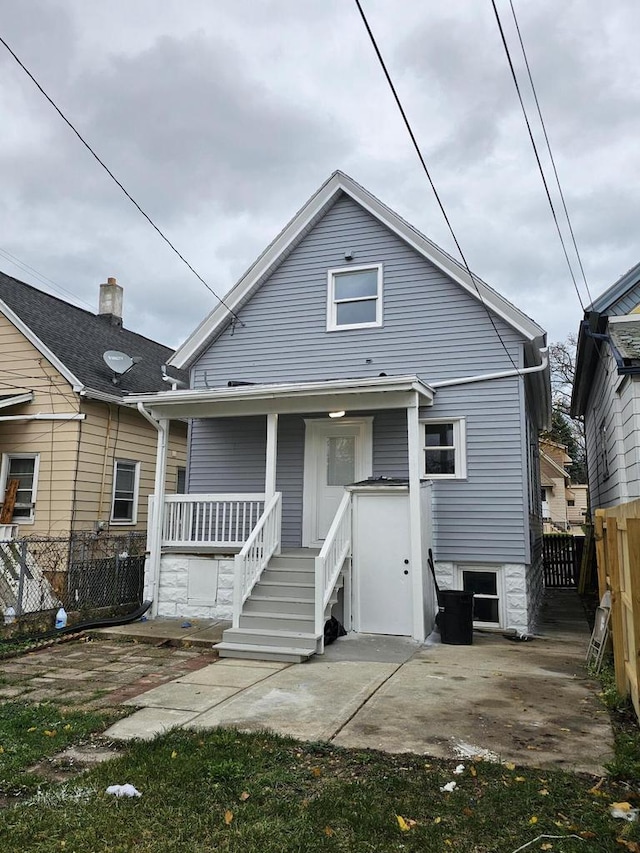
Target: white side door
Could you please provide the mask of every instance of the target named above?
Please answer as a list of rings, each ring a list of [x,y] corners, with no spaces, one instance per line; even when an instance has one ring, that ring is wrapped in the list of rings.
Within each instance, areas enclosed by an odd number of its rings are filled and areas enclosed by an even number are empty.
[[[344,493],[344,486],[372,476],[372,417],[355,419],[310,419],[306,420],[304,486],[303,515],[303,547],[321,547]]]
[[[410,564],[410,547],[408,494],[373,494],[354,495],[356,502],[354,512],[354,566],[353,609],[355,630],[363,633],[411,636],[412,632],[412,568]]]

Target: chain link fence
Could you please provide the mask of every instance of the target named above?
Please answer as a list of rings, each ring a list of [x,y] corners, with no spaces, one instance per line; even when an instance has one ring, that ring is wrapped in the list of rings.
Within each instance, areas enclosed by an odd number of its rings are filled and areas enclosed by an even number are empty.
[[[56,613],[61,606],[67,613],[69,625],[121,615],[134,611],[142,603],[146,538],[144,533],[132,533],[120,536],[85,533],[63,538],[27,537],[0,543],[0,608],[4,625],[0,633],[11,637],[25,633],[36,635],[52,629]]]

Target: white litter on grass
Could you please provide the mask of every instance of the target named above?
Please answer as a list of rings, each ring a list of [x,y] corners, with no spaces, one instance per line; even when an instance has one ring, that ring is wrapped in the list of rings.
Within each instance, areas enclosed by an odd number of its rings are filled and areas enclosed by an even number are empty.
[[[453,751],[456,756],[460,758],[478,758],[487,761],[499,763],[500,759],[497,754],[481,747],[462,741],[453,741]]]
[[[106,788],[106,793],[115,795],[117,797],[141,797],[142,795],[132,784],[127,783],[123,785],[112,785]]]
[[[446,783],[444,786],[440,787],[440,791],[443,792],[451,792],[457,787],[457,783],[454,781],[453,781]]]
[[[460,775],[464,772],[465,768],[465,764],[460,764],[456,766],[456,767],[453,771],[454,775]]]
[[[522,845],[511,853],[519,853],[542,839],[552,839],[563,840],[569,838],[585,841],[585,839],[580,836],[574,834],[566,835],[557,835],[543,834]]]
[[[630,804],[625,802],[626,803],[615,803],[610,808],[610,813],[613,818],[623,819],[629,822],[634,822],[638,820],[638,816],[639,810],[636,808],[631,808]]]

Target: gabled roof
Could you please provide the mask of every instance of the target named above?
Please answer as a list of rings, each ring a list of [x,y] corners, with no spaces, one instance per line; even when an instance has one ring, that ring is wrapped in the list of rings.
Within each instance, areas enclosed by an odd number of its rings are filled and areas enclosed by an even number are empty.
[[[346,174],[336,171],[308,201],[229,292],[222,303],[213,310],[177,350],[170,363],[178,368],[187,368],[229,323],[233,316],[231,312],[238,312],[261,285],[265,276],[273,271],[302,239],[312,226],[341,194],[347,195],[413,248],[466,290],[475,299],[480,301],[522,335],[524,339],[540,346],[544,344],[545,332],[541,327],[475,275],[471,278],[463,266]]]
[[[0,310],[60,372],[70,383],[75,390],[97,391],[111,396],[124,398],[129,394],[166,390],[166,384],[162,379],[161,368],[172,355],[173,350],[138,334],[112,324],[109,320],[77,307],[3,273],[0,273]],[[103,360],[103,353],[109,350],[121,351],[140,361],[121,377],[117,386],[112,381],[112,373]]]
[[[605,313],[629,290],[640,281],[640,262],[626,272],[602,294],[594,300],[592,304],[587,307],[586,312]]]

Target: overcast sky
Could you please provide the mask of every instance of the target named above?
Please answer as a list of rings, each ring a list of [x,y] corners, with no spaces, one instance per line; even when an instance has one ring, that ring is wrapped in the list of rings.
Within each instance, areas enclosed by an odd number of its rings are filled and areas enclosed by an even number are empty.
[[[336,168],[344,170],[441,246],[455,254],[453,244],[406,133],[352,0],[38,0],[0,0],[0,34],[126,187],[213,288],[223,296],[281,228]],[[551,342],[577,330],[581,311],[538,173],[489,0],[362,0],[470,267],[548,330]],[[0,45],[0,168],[3,196],[0,208],[0,270],[96,311],[99,283],[114,275],[125,288],[125,325],[169,345],[177,347],[216,303],[213,297],[176,257],[106,175],[6,51]],[[640,4],[635,0],[514,0],[591,293],[594,298],[640,258],[638,243],[640,151]],[[498,4],[525,91],[526,83],[507,0]],[[24,264],[65,289],[63,295]],[[591,300],[578,279],[585,306]]]

